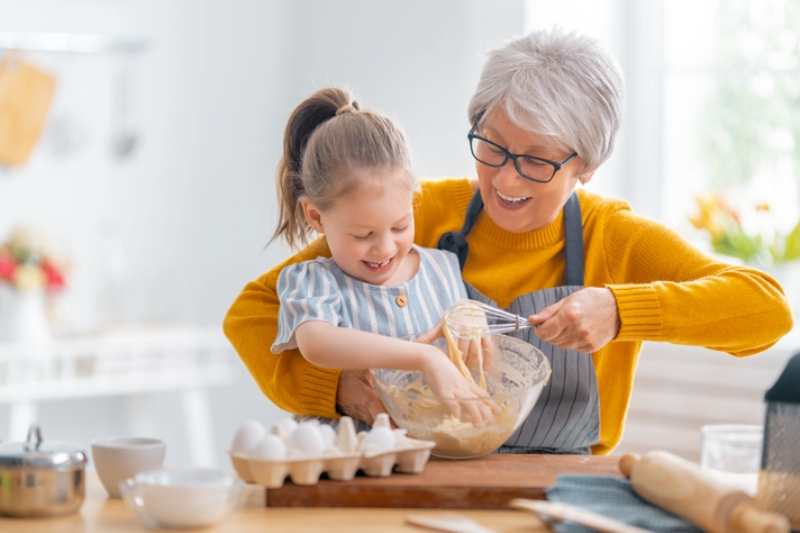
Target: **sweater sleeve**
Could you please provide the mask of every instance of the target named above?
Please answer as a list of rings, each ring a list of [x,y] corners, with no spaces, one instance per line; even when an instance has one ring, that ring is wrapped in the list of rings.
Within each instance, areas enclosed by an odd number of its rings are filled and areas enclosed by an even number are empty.
[[[692,246],[676,232],[658,223],[636,215],[626,208],[617,206],[609,215],[604,226],[604,245],[609,275],[613,282],[608,285],[616,297],[622,326],[616,340],[655,341],[700,346],[738,356],[746,356],[766,350],[792,329],[793,321],[788,303],[779,284],[765,273],[753,268],[729,265],[715,260]]]
[[[284,351],[279,354],[272,354],[269,349],[277,337],[280,302],[277,291],[277,281],[283,267],[323,255],[327,257],[331,255],[324,239],[319,239],[303,250],[245,286],[234,302],[224,318],[223,330],[261,390],[277,407],[291,413],[338,418],[335,406],[337,388],[340,371],[318,367],[308,362],[297,349]]]

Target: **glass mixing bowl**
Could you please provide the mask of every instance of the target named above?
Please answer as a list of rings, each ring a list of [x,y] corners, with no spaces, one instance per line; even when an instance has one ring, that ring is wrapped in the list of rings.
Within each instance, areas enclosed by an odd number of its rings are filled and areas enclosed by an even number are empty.
[[[490,368],[484,372],[489,395],[499,408],[499,414],[494,416],[493,423],[476,425],[464,418],[469,409],[461,408],[462,418],[452,415],[452,399],[441,399],[434,396],[423,380],[420,372],[383,369],[372,369],[373,382],[389,414],[398,426],[407,430],[408,436],[437,443],[431,454],[441,458],[462,459],[481,457],[498,449],[519,427],[531,411],[549,378],[551,370],[549,361],[541,351],[527,342],[504,335],[496,335],[485,339],[491,341],[493,356]],[[446,351],[444,340],[440,339],[433,344]],[[479,376],[476,368],[472,373],[477,384]],[[482,402],[477,399],[464,402]]]

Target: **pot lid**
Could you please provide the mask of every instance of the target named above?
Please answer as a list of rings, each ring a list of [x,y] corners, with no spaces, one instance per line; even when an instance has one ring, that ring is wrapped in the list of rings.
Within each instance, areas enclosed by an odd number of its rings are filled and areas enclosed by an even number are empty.
[[[63,470],[82,467],[86,462],[86,457],[84,453],[79,447],[64,443],[42,441],[40,429],[36,424],[31,424],[26,442],[22,443],[8,443],[0,445],[0,467],[20,467]]]

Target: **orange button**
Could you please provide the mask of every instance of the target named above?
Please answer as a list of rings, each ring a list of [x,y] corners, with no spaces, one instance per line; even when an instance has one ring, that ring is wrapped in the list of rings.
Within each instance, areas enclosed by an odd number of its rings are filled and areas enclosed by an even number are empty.
[[[407,305],[408,301],[406,296],[404,295],[400,295],[396,298],[396,302],[399,307],[404,307]]]

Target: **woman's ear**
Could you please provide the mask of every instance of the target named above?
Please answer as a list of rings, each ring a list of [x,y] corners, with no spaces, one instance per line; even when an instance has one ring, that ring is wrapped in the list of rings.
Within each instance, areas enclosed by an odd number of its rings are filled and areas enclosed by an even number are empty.
[[[594,175],[594,171],[591,172],[583,175],[579,177],[580,182],[585,186],[591,179]]]
[[[305,217],[309,225],[318,233],[323,234],[325,233],[324,226],[322,222],[322,213],[317,207],[307,202],[301,202],[301,203]]]

